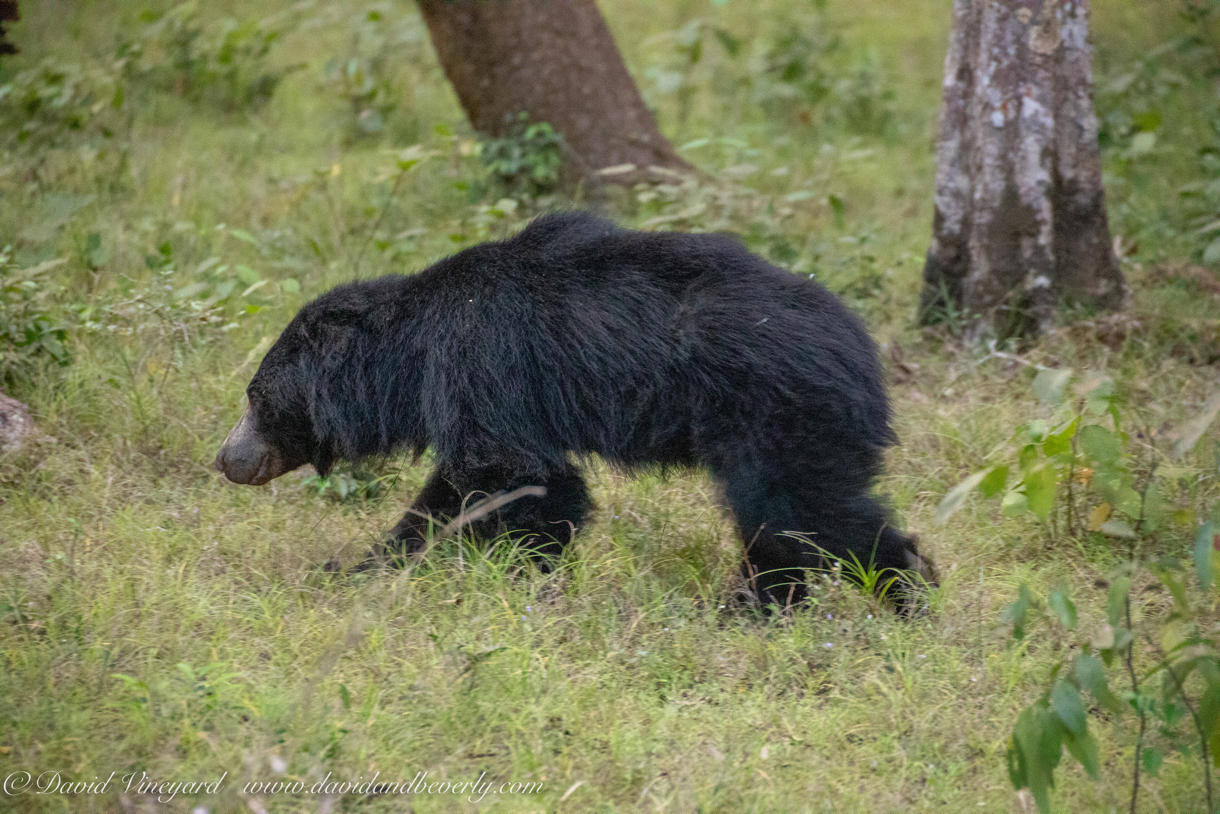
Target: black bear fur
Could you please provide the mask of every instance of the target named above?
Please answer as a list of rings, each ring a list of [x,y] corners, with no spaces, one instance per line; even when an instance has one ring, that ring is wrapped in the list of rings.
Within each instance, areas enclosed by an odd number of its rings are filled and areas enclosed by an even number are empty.
[[[572,212],[540,217],[513,238],[470,247],[416,274],[341,285],[302,308],[266,356],[248,388],[249,410],[218,457],[217,466],[238,482],[261,483],[309,461],[324,474],[334,462],[433,448],[439,465],[379,554],[401,555],[420,550],[429,534],[429,516],[443,521],[459,514],[468,496],[493,494],[531,485],[546,487],[545,496],[520,498],[474,526],[485,535],[514,530],[543,555],[556,555],[586,521],[593,504],[575,461],[593,452],[620,468],[705,466],[722,486],[746,550],[746,573],[763,601],[785,605],[806,598],[804,570],[824,565],[818,549],[882,569],[931,571],[910,538],[891,526],[885,507],[870,493],[885,448],[896,441],[876,348],[860,320],[820,284],[770,265],[725,234],[648,233],[625,230],[591,214]]]

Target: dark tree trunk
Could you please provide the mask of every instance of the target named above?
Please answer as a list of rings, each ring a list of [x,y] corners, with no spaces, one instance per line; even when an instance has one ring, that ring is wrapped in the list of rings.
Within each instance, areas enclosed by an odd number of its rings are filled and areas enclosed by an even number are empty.
[[[19,49],[13,44],[7,41],[4,22],[16,21],[19,19],[18,6],[17,0],[0,0],[0,55],[17,53]]]
[[[659,131],[625,66],[595,0],[419,0],[418,4],[442,66],[475,130],[494,137],[506,135],[524,111],[532,122],[548,122],[567,143],[569,172],[587,179],[627,184],[648,176],[650,166],[691,171]],[[619,171],[598,175],[607,167]]]
[[[989,333],[1000,337],[1049,329],[1061,304],[1107,309],[1120,308],[1125,288],[1111,245],[1104,201],[1088,37],[1088,0],[955,0],[953,30],[945,65],[944,97],[937,148],[937,173],[933,240],[926,259],[920,318],[925,323],[941,320],[951,308],[965,319],[970,340]]]

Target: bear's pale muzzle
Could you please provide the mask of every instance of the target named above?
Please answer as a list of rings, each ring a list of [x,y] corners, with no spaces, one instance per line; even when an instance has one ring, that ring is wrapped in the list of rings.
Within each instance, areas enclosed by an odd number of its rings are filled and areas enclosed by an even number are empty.
[[[215,467],[231,481],[241,484],[263,485],[288,470],[278,452],[260,438],[254,427],[250,409],[248,406],[242,417],[229,433],[215,459]]]

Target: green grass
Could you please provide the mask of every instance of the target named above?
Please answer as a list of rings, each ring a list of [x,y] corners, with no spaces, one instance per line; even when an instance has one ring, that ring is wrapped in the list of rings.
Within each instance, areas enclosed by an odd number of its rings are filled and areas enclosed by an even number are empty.
[[[322,571],[328,559],[355,562],[399,516],[428,467],[392,462],[387,496],[343,503],[321,495],[297,472],[260,489],[232,486],[210,468],[261,352],[303,302],[345,279],[418,269],[458,248],[515,230],[547,202],[503,213],[471,148],[471,136],[410,3],[201,3],[204,24],[284,13],[288,31],[267,56],[270,69],[295,65],[265,108],[196,102],[133,80],[119,112],[103,105],[87,128],[21,142],[0,132],[0,242],[13,244],[22,266],[64,256],[56,274],[72,360],[5,387],[29,405],[50,441],[0,461],[0,774],[58,772],[73,782],[144,772],[160,781],[224,781],[218,794],[180,794],[167,804],[133,793],[0,796],[0,809],[37,812],[230,811],[898,812],[1011,810],[1005,751],[1016,715],[1044,689],[1059,648],[1036,635],[1014,646],[999,617],[1020,586],[1071,588],[1086,632],[1104,619],[1105,591],[1092,586],[1125,556],[1103,537],[1046,543],[1039,529],[975,498],[943,528],[932,522],[938,500],[1039,408],[1028,369],[961,348],[912,324],[931,221],[934,137],[950,2],[831,2],[820,24],[843,40],[825,63],[834,78],[869,63],[893,113],[888,127],[868,132],[816,111],[808,120],[757,101],[762,46],[788,26],[813,31],[814,5],[796,1],[607,0],[601,6],[663,129],[693,162],[721,180],[644,199],[621,193],[608,204],[628,224],[704,206],[672,227],[737,230],[756,249],[841,291],[891,353],[900,347],[912,373],[894,372],[898,435],[881,487],[942,573],[927,616],[906,622],[828,576],[810,609],[772,620],[734,604],[740,548],[711,482],[699,473],[631,477],[595,464],[590,476],[598,511],[559,572],[543,576],[511,555],[445,544],[407,572],[347,577]],[[1125,266],[1133,291],[1126,321],[1070,327],[1020,352],[1035,362],[1106,370],[1150,432],[1163,433],[1191,417],[1215,386],[1220,307],[1208,293],[1156,270],[1202,254],[1183,186],[1200,178],[1199,149],[1214,146],[1215,80],[1191,73],[1159,100],[1158,153],[1131,157],[1124,141],[1105,153],[1113,230],[1140,244]],[[136,38],[155,2],[25,3],[13,33],[24,54],[0,63],[0,84],[43,60],[109,70],[120,40]],[[1167,0],[1094,2],[1099,78],[1105,82],[1187,27]],[[248,781],[409,781],[420,771],[431,780],[544,783],[544,791],[471,802],[441,794],[382,797],[242,793]],[[1065,762],[1054,798],[1057,812],[1126,810],[1134,736],[1131,726],[1094,717],[1104,776],[1096,784]],[[328,59],[381,55],[400,100],[379,135],[359,136],[350,101],[323,78]],[[1146,556],[1185,552],[1194,517],[1217,500],[1215,429],[1187,462],[1196,484],[1166,498],[1194,514],[1144,543]],[[204,319],[173,292],[202,278],[194,270],[209,258],[252,268],[267,285]],[[1198,757],[1168,751],[1159,778],[1145,778],[1139,811],[1191,813],[1204,809]],[[701,18],[741,41],[735,58],[710,33],[683,90],[664,91],[653,77],[682,63],[670,33]],[[417,143],[433,153],[395,187],[395,152]],[[1159,614],[1168,598],[1151,588],[1138,593],[1137,616]],[[354,17],[375,7],[384,21],[355,45]],[[145,264],[167,242],[174,271]],[[90,266],[90,233],[109,257]]]

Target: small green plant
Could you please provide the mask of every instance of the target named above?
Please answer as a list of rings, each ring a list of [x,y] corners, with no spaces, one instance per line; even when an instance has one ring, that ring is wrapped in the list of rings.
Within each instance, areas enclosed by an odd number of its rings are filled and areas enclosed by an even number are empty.
[[[684,126],[689,117],[695,95],[702,86],[732,86],[741,80],[727,79],[724,65],[716,65],[706,68],[705,43],[710,37],[718,41],[722,51],[731,60],[742,54],[742,42],[727,30],[702,17],[688,21],[681,29],[655,37],[654,41],[669,46],[659,51],[664,64],[647,68],[646,75],[658,94],[676,94],[678,105],[677,119]],[[711,77],[705,75],[710,69]]]
[[[35,67],[20,72],[10,81],[0,86],[0,128],[18,141],[40,149],[59,143],[68,134],[75,133],[88,137],[97,135],[110,136],[115,123],[107,116],[123,106],[124,90],[118,70],[104,67],[85,67],[48,58]]]
[[[1019,426],[1011,439],[1017,442],[1017,457],[976,472],[948,492],[937,510],[938,521],[945,522],[975,489],[988,498],[1003,494],[1001,504],[1006,515],[1033,514],[1049,540],[1057,538],[1062,530],[1073,537],[1087,530],[1126,540],[1157,529],[1166,517],[1157,472],[1160,460],[1154,457],[1141,466],[1126,451],[1131,439],[1121,426],[1121,414],[1112,379],[1102,374],[1086,373],[1078,378],[1071,369],[1039,371],[1032,386],[1040,402],[1053,408],[1052,419],[1032,419]],[[1178,442],[1179,453],[1187,440],[1191,448],[1206,428],[1205,424],[1198,433]],[[1209,407],[1207,424],[1217,413]]]
[[[1188,590],[1186,557],[1168,555],[1150,562],[1138,559],[1136,545],[1173,519],[1195,524],[1189,511],[1170,512],[1160,486],[1186,471],[1171,464],[1191,451],[1220,412],[1220,393],[1208,400],[1199,415],[1175,430],[1172,450],[1157,451],[1148,432],[1141,433],[1149,459],[1142,465],[1131,451],[1132,439],[1123,429],[1113,381],[1102,374],[1044,369],[1033,380],[1037,400],[1053,410],[1051,419],[1030,419],[1015,431],[1016,459],[975,472],[947,493],[937,512],[943,523],[976,489],[986,497],[1001,496],[1005,514],[1034,516],[1049,540],[1095,532],[1130,543],[1130,559],[1102,583],[1108,587],[1106,619],[1088,638],[1077,635],[1077,606],[1063,590],[1051,590],[1045,598],[1036,596],[1024,585],[1004,616],[1018,642],[1029,635],[1031,613],[1050,622],[1048,637],[1064,655],[1052,669],[1046,690],[1016,720],[1008,751],[1009,776],[1015,788],[1029,790],[1041,811],[1047,811],[1056,768],[1065,749],[1096,780],[1100,771],[1097,745],[1089,731],[1084,694],[1114,717],[1134,714],[1138,722],[1130,806],[1134,813],[1141,773],[1157,774],[1167,748],[1187,754],[1197,745],[1203,764],[1209,812],[1215,810],[1210,772],[1220,749],[1220,652],[1215,634],[1215,586],[1220,558],[1220,505],[1215,506],[1195,538],[1193,558],[1200,593]],[[1173,598],[1172,607],[1151,619],[1132,615],[1133,585],[1157,581]],[[1110,689],[1112,669],[1122,672],[1129,689],[1120,694]],[[1160,738],[1155,745],[1147,741],[1154,723]]]
[[[284,77],[300,65],[273,69],[266,64],[272,45],[284,34],[284,28],[271,21],[240,23],[228,18],[211,30],[199,21],[198,3],[192,0],[176,5],[158,18],[152,18],[138,39],[123,43],[118,52],[130,81],[180,96],[192,102],[210,101],[229,111],[260,107],[270,99]]]
[[[400,19],[390,16],[392,7],[387,4],[378,4],[372,8],[352,15],[350,19],[351,39],[347,52],[328,59],[323,71],[323,80],[326,86],[341,95],[351,108],[350,133],[356,138],[377,136],[384,132],[387,120],[399,108],[406,92],[394,79],[394,68],[401,60],[403,47],[413,45],[422,34],[412,23],[417,21],[408,16]]]
[[[332,472],[326,478],[319,475],[310,476],[303,482],[305,487],[320,496],[342,503],[354,503],[378,499],[386,494],[390,487],[391,481],[397,477],[396,472],[386,475],[359,468],[353,468],[345,470]]]
[[[1078,633],[1076,604],[1062,591],[1052,591],[1043,599],[1032,594],[1024,584],[1004,615],[1016,641],[1030,635],[1031,614],[1045,618],[1050,629],[1047,635],[1066,655],[1053,666],[1046,691],[1017,718],[1007,753],[1010,780],[1016,789],[1028,789],[1041,811],[1050,811],[1049,791],[1054,787],[1054,772],[1065,749],[1094,780],[1099,776],[1098,747],[1088,728],[1089,715],[1082,697],[1090,696],[1098,709],[1116,717],[1134,716],[1137,724],[1132,771],[1130,810],[1135,812],[1142,773],[1157,776],[1167,751],[1177,751],[1189,760],[1197,748],[1209,812],[1217,810],[1211,770],[1220,766],[1220,643],[1215,634],[1215,589],[1220,573],[1220,511],[1213,510],[1212,519],[1200,528],[1192,552],[1199,591],[1190,590],[1186,557],[1165,557],[1151,563],[1128,562],[1110,576],[1105,621],[1089,636]],[[1153,620],[1132,621],[1133,586],[1151,575],[1173,598],[1171,609]],[[1121,694],[1110,688],[1120,683],[1129,685]]]
[[[50,271],[67,261],[61,258],[23,269],[13,258],[11,246],[5,246],[0,252],[0,384],[11,384],[30,377],[42,360],[47,359],[64,365],[70,359],[64,345],[67,330],[56,316],[56,299],[62,288],[52,281]]]
[[[883,136],[890,134],[895,122],[894,106],[895,94],[885,79],[875,53],[849,59],[843,38],[826,20],[822,3],[811,17],[779,21],[774,34],[759,46],[760,58],[750,61],[751,75],[748,81],[753,101],[776,118],[793,118],[802,124],[829,125],[864,135]]]
[[[528,114],[522,112],[508,134],[503,137],[483,140],[481,144],[481,160],[493,178],[513,195],[531,198],[555,190],[559,185],[565,147],[562,136],[547,122],[529,123]]]

